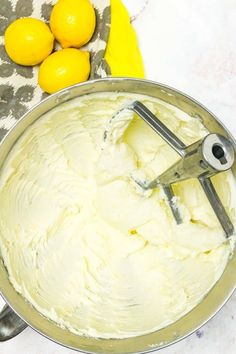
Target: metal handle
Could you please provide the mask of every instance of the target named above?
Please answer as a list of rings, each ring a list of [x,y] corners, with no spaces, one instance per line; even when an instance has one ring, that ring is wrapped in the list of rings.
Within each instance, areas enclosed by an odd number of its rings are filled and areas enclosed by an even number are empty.
[[[202,177],[204,178],[199,178],[199,180],[204,191],[216,215],[225,233],[227,238],[233,235],[234,231],[234,226],[231,221],[220,199],[219,198],[217,193],[210,179],[206,178]]]
[[[189,146],[187,146],[176,136],[144,105],[140,101],[136,101],[131,105],[130,109],[134,111],[180,155],[181,159],[174,164],[158,177],[149,183],[143,186],[144,189],[151,189],[161,185],[163,186],[169,205],[176,220],[177,224],[182,223],[181,215],[173,198],[174,196],[171,184],[191,178],[198,178],[205,193],[227,237],[230,237],[234,232],[234,227],[222,204],[212,183],[210,177],[222,171],[225,171],[231,168],[234,162],[234,148],[232,142],[228,139],[221,135],[212,133],[207,135],[205,138]]]
[[[184,150],[186,146],[185,145],[180,139],[161,122],[147,107],[140,102],[136,101],[132,104],[131,109],[139,115],[148,125],[166,141],[180,156],[183,156],[185,152]]]
[[[183,181],[190,178],[210,177],[220,172],[228,170],[231,168],[234,162],[234,150],[232,142],[219,134],[210,133],[203,139],[185,148],[185,153],[183,158],[179,160],[149,184],[149,188],[155,188],[158,184],[167,185],[174,183]]]
[[[11,308],[7,305],[6,304],[0,313],[0,342],[2,342],[10,339],[14,337],[23,331],[27,326],[27,325]]]

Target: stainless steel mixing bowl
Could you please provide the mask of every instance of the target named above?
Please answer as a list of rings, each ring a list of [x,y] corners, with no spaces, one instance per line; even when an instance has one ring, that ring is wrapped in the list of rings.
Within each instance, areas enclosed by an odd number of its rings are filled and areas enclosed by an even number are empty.
[[[26,327],[26,323],[41,334],[56,342],[69,348],[88,353],[142,353],[162,348],[179,340],[190,334],[201,326],[219,311],[232,294],[236,286],[236,253],[234,253],[220,279],[198,306],[176,322],[158,331],[145,335],[127,339],[113,340],[97,339],[74,335],[67,330],[59,327],[54,323],[41,315],[20,295],[15,290],[9,281],[6,269],[0,257],[0,292],[8,304],[0,315],[0,340],[6,340],[17,334]],[[92,81],[77,85],[61,91],[51,96],[43,101],[26,113],[2,141],[0,145],[0,165],[4,160],[16,141],[26,128],[42,115],[63,102],[82,95],[99,92],[104,92],[104,98],[106,93],[116,91],[143,94],[159,98],[179,108],[202,121],[209,131],[219,133],[235,141],[231,135],[216,117],[200,104],[184,94],[173,89],[150,81],[125,78],[110,78],[102,80]],[[236,178],[236,162],[233,168],[234,175]]]

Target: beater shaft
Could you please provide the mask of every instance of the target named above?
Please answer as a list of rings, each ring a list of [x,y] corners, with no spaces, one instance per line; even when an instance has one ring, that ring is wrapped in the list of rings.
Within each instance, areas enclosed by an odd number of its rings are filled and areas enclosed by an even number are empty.
[[[231,236],[234,231],[234,227],[209,177],[211,177],[220,172],[225,171],[231,168],[234,162],[234,148],[232,142],[228,139],[221,135],[212,133],[208,135],[201,140],[187,146],[172,132],[144,105],[140,101],[136,101],[128,107],[136,113],[157,133],[180,155],[180,159],[162,174],[148,184],[142,187],[146,189],[152,189],[158,186],[162,186],[173,214],[178,224],[182,222],[179,210],[174,200],[174,194],[172,188],[172,184],[192,178],[198,178],[201,185],[227,237]]]

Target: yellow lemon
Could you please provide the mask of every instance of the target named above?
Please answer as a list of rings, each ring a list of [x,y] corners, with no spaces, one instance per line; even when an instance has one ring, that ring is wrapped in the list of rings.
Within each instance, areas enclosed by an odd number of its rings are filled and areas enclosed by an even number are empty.
[[[53,33],[55,37],[59,42],[63,48],[73,47],[78,48],[87,43],[91,38],[94,32],[95,28],[96,20],[94,8],[89,0],[59,0],[53,8],[50,18],[50,26]]]
[[[90,66],[89,53],[73,48],[67,48],[55,52],[46,58],[42,64],[40,65],[38,77],[38,82],[41,88],[45,91],[49,93],[53,93],[67,87],[87,80],[89,76],[90,72]]]
[[[49,27],[43,22],[37,19],[31,18],[22,18],[16,20],[9,25],[5,32],[4,38],[5,42],[5,48],[7,53],[12,60],[18,64],[27,66],[31,65],[35,65],[40,63],[52,52],[53,48],[54,38],[51,32]]]

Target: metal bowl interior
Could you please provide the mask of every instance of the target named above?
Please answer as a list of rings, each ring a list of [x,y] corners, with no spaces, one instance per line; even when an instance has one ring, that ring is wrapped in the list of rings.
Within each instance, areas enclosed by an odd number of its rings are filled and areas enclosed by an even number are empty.
[[[59,327],[54,323],[41,315],[27,302],[15,290],[9,281],[7,272],[4,266],[2,259],[0,259],[0,290],[3,296],[16,313],[27,323],[38,332],[56,342],[67,347],[80,351],[88,353],[142,353],[162,348],[183,338],[191,333],[201,326],[213,316],[219,310],[232,294],[236,286],[236,254],[234,253],[223,274],[219,280],[199,305],[186,315],[176,322],[158,331],[145,335],[127,339],[113,340],[96,339],[74,335],[67,330]],[[234,140],[230,134],[214,115],[194,100],[180,92],[173,89],[150,81],[124,78],[112,78],[102,80],[92,81],[74,86],[59,92],[51,96],[33,108],[27,113],[21,119],[2,141],[0,145],[0,165],[1,165],[14,144],[25,129],[42,115],[63,102],[82,95],[99,92],[104,92],[104,98],[107,92],[116,91],[143,94],[159,98],[167,102],[176,106],[194,117],[200,118],[209,131],[219,133]],[[233,169],[236,178],[236,162]]]

